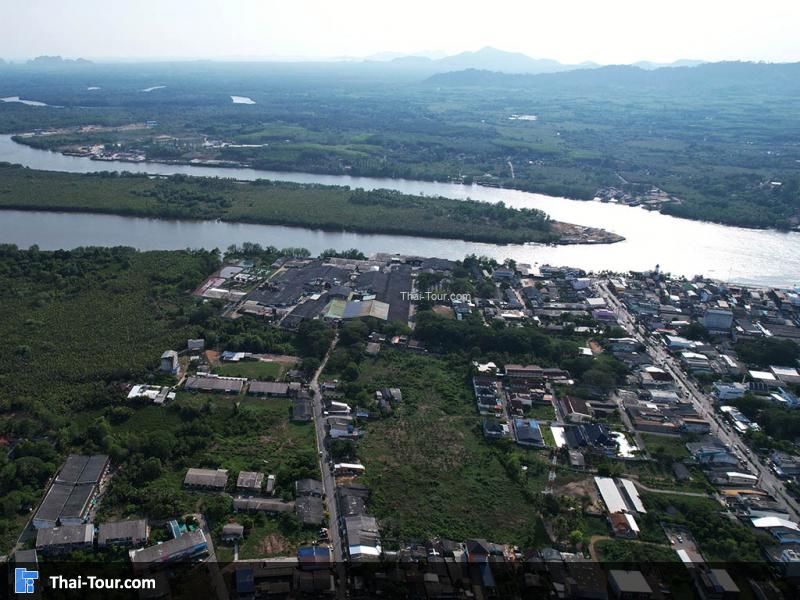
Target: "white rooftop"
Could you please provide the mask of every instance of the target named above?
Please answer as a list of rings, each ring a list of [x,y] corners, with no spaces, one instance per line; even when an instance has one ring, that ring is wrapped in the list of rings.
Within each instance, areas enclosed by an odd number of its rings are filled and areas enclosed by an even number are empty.
[[[778,527],[790,529],[796,531],[800,531],[800,528],[797,523],[779,517],[771,516],[761,517],[751,519],[752,525],[757,528],[774,528]]]
[[[595,482],[605,503],[609,513],[622,512],[627,512],[628,508],[624,500],[612,478],[606,477],[595,477]]]

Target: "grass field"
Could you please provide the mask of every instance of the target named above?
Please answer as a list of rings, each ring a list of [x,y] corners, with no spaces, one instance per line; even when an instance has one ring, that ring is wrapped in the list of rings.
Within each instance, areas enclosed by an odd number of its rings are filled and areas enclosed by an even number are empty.
[[[689,453],[685,446],[687,439],[682,436],[678,437],[674,436],[665,436],[642,433],[641,437],[649,454],[655,458],[674,461],[680,461],[689,457]]]
[[[252,361],[247,362],[231,363],[225,363],[214,369],[214,373],[225,376],[268,381],[278,381],[284,369],[281,364],[276,362]]]
[[[543,405],[541,404],[536,404],[529,408],[524,410],[524,414],[526,418],[533,418],[542,421],[550,421],[555,419],[555,411],[552,404]]]
[[[547,469],[536,453],[496,447],[484,441],[468,383],[466,361],[423,357],[405,353],[387,352],[376,359],[368,359],[362,364],[360,382],[369,388],[396,385],[402,388],[404,401],[393,417],[369,423],[365,436],[359,443],[359,455],[366,467],[364,482],[370,487],[372,511],[380,519],[387,544],[416,537],[442,536],[457,539],[479,537],[508,542],[529,540],[537,531],[537,516],[529,495],[531,491],[543,489]],[[527,480],[521,474],[521,464],[529,464]]]
[[[313,542],[316,538],[312,530],[299,530],[286,524],[279,518],[267,518],[263,524],[255,526],[247,532],[239,547],[239,559],[251,559],[278,556],[292,556],[296,554],[298,547],[304,544]]]

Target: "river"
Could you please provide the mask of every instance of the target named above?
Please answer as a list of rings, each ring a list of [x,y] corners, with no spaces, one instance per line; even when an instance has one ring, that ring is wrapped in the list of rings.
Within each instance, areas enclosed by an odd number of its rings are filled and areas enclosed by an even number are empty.
[[[67,248],[83,245],[128,245],[143,249],[170,249],[191,247],[224,248],[233,243],[256,242],[266,245],[305,247],[315,253],[327,248],[345,249],[355,247],[366,253],[382,251],[456,259],[473,252],[501,259],[512,258],[522,263],[568,265],[596,271],[607,270],[621,271],[649,269],[660,263],[662,270],[685,276],[701,275],[748,284],[793,287],[800,285],[800,233],[739,228],[680,219],[638,208],[595,202],[578,201],[519,191],[423,181],[206,167],[202,166],[92,161],[84,157],[71,157],[18,144],[6,135],[0,137],[0,160],[43,170],[86,173],[104,170],[231,177],[243,180],[264,179],[356,187],[395,189],[405,193],[505,203],[510,206],[542,209],[556,220],[603,228],[625,236],[624,243],[596,246],[499,245],[392,235],[376,235],[319,231],[300,228],[209,222],[174,221],[75,213],[4,211],[0,212],[0,241],[26,247],[36,243],[43,249]]]

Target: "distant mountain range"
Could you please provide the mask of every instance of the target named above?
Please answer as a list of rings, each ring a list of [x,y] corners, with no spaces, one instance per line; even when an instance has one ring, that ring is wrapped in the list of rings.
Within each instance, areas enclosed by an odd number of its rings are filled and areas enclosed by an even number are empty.
[[[800,94],[800,63],[707,62],[693,67],[684,66],[643,68],[631,65],[621,65],[582,69],[546,74],[512,74],[493,71],[473,69],[435,74],[427,79],[426,83],[439,86],[550,90],[555,91],[584,91],[611,89],[631,91],[649,89],[690,94],[713,90],[756,89],[765,93],[784,94]]]
[[[593,62],[585,62],[577,64],[566,64],[550,59],[536,59],[521,53],[505,51],[490,47],[486,47],[477,51],[470,51],[440,58],[433,58],[424,54],[416,55],[398,55],[387,53],[367,58],[364,62],[380,62],[387,67],[408,70],[426,71],[432,74],[473,69],[514,74],[536,74],[555,73],[581,69],[598,68],[602,66]],[[655,63],[647,61],[637,62],[634,66],[648,70],[666,67],[681,66],[697,66],[704,61],[683,59],[672,63]]]

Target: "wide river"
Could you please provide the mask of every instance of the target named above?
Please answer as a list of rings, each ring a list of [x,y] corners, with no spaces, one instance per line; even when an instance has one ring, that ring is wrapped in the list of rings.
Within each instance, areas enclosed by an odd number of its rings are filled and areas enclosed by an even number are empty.
[[[0,136],[0,161],[21,164],[34,169],[82,173],[109,170],[136,172],[231,177],[243,180],[263,179],[398,190],[405,193],[505,203],[510,206],[542,209],[556,220],[603,228],[623,235],[627,240],[617,244],[588,246],[499,245],[392,235],[375,235],[322,231],[297,228],[201,221],[175,221],[76,213],[0,211],[0,242],[26,247],[36,244],[43,249],[71,248],[83,245],[127,245],[142,249],[221,248],[247,241],[280,247],[305,247],[315,253],[327,248],[357,248],[366,253],[381,252],[424,255],[455,259],[474,253],[531,264],[569,265],[595,271],[606,270],[623,271],[649,269],[660,263],[662,270],[688,276],[699,274],[733,282],[786,287],[800,286],[800,233],[738,228],[675,218],[638,208],[595,202],[577,201],[521,191],[421,181],[312,174],[151,163],[101,162],[32,148],[12,141],[9,135]]]

